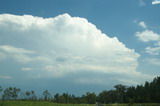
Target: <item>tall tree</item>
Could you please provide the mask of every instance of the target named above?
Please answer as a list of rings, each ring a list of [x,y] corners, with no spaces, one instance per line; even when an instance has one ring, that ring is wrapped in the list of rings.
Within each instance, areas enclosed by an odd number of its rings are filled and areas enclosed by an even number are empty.
[[[31,92],[30,91],[26,91],[25,93],[27,101],[28,100],[32,98],[30,98]]]
[[[93,93],[87,92],[85,96],[85,98],[87,102],[87,103],[92,104],[94,104],[96,101],[96,95],[93,91]]]
[[[126,95],[125,102],[130,103],[134,103],[135,101],[136,92],[136,88],[133,86],[129,87],[128,86],[126,93],[125,97]]]
[[[126,91],[126,86],[125,86],[121,84],[117,84],[119,85],[115,85],[114,88],[116,89],[118,96],[119,102],[122,103],[124,102],[124,95]]]
[[[65,103],[69,103],[70,102],[70,98],[71,98],[69,94],[67,93],[63,93],[62,96],[64,97],[64,101]]]
[[[1,93],[3,90],[3,89],[0,85],[0,101],[1,99]]]
[[[59,93],[58,93],[54,95],[54,101],[57,103],[59,103]]]
[[[117,103],[118,101],[118,95],[116,90],[109,90],[107,96],[107,103]]]
[[[154,78],[154,79],[150,84],[150,89],[151,101],[154,102],[160,103],[160,77],[158,77]]]
[[[18,96],[18,94],[20,91],[20,89],[15,87],[8,87],[10,88],[6,88],[4,91],[4,95],[3,93],[2,98],[4,100],[16,100]]]
[[[98,98],[98,102],[106,104],[108,100],[107,99],[108,95],[108,91],[104,90],[106,91],[101,91],[103,92],[99,93]]]
[[[33,89],[30,93],[31,95],[31,100],[36,100],[37,98]]]
[[[44,100],[49,100],[51,97],[51,95],[48,90],[46,90],[43,92]]]
[[[0,87],[0,92],[3,90],[1,86]]]

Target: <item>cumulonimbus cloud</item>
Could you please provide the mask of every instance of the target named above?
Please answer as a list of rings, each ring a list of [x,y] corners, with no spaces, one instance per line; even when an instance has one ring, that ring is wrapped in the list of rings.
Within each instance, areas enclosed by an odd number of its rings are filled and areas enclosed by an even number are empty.
[[[102,73],[131,74],[130,73],[138,75],[136,71],[138,64],[137,60],[140,55],[133,50],[128,48],[121,42],[116,37],[112,38],[107,35],[103,33],[94,25],[84,18],[76,17],[72,17],[68,14],[60,15],[54,18],[48,18],[36,17],[29,15],[25,15],[21,16],[8,14],[0,14],[0,31],[1,35],[0,36],[3,39],[0,39],[1,43],[0,42],[0,55],[3,55],[4,51],[5,50],[1,50],[4,45],[2,44],[6,44],[13,50],[21,50],[21,52],[17,51],[22,57],[20,63],[26,58],[22,58],[24,56],[33,61],[25,61],[27,62],[34,62],[41,63],[41,66],[37,65],[39,68],[39,73],[43,76],[61,77],[69,73],[83,73],[87,72]],[[12,51],[6,51],[9,55],[6,54],[5,57],[9,56],[15,59],[19,59],[13,57],[9,54]],[[23,49],[24,52],[28,52],[30,53],[21,53]],[[32,54],[28,51],[33,51]]]

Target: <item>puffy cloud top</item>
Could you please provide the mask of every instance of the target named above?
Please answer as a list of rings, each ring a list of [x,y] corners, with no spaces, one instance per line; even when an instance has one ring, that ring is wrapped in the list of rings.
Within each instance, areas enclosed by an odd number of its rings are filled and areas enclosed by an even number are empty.
[[[141,23],[140,21],[138,25],[145,29],[147,28],[147,26],[142,20]]]
[[[135,36],[137,36],[139,40],[143,41],[144,42],[154,41],[158,41],[160,39],[160,35],[150,30],[146,29],[145,31],[140,32],[136,32]]]

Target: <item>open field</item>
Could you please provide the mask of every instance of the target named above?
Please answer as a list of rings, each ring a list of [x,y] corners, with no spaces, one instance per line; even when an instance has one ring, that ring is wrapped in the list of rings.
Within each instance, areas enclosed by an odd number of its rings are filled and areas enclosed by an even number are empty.
[[[62,104],[50,102],[38,101],[0,101],[0,106],[96,106],[92,104],[93,105],[89,104]]]
[[[95,104],[59,104],[50,102],[36,101],[0,101],[0,106],[95,106]],[[152,103],[145,103],[141,104],[135,104],[131,105],[127,104],[107,104],[103,106],[160,106],[160,104]]]

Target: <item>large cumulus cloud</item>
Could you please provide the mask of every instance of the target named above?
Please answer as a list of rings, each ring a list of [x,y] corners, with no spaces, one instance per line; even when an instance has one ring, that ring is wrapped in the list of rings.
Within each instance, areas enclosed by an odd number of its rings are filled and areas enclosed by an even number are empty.
[[[6,59],[12,59],[12,61],[16,61],[23,66],[19,69],[26,69],[26,67],[23,67],[24,64],[28,64],[27,69],[33,69],[26,72],[32,73],[29,77],[42,78],[61,78],[72,75],[76,76],[74,80],[77,83],[90,82],[97,82],[101,83],[107,79],[104,75],[111,79],[112,75],[117,76],[121,76],[124,78],[117,77],[117,80],[122,81],[127,81],[131,80],[137,76],[139,78],[143,76],[141,73],[136,71],[138,64],[137,60],[140,55],[133,50],[128,48],[121,42],[115,37],[112,38],[107,35],[103,33],[94,25],[87,20],[83,18],[77,17],[72,17],[68,14],[60,15],[54,18],[48,18],[36,17],[29,15],[25,15],[21,16],[8,14],[1,14],[0,17],[0,62]],[[85,73],[89,73],[96,77],[92,78],[91,76],[85,76],[84,77]],[[34,62],[34,67],[33,65],[29,65]]]

